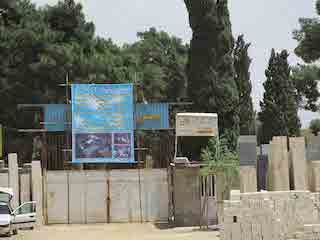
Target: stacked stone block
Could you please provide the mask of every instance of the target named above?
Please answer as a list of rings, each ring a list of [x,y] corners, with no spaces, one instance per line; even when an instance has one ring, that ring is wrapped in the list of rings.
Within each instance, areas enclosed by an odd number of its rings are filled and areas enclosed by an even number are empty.
[[[256,136],[240,136],[238,142],[239,147],[240,165],[240,190],[242,193],[245,192],[256,192],[257,190],[257,172],[256,168],[257,162],[257,143]]]
[[[290,240],[320,240],[320,224],[308,224],[303,226],[303,231],[297,232],[295,233],[293,238],[287,239]]]
[[[295,190],[308,190],[307,169],[306,152],[305,145],[305,141],[304,137],[300,137],[298,138],[290,138],[290,153],[291,173],[293,182],[292,184]]]
[[[281,240],[294,239],[296,232],[303,231],[303,226],[306,224],[313,224],[317,222],[317,211],[314,206],[314,203],[318,201],[320,197],[307,191],[289,191],[285,192],[272,192],[248,193],[240,194],[240,201],[224,201],[224,220],[222,234],[222,238],[226,240]]]
[[[287,145],[287,137],[274,137],[270,144],[269,158],[268,177],[268,191],[286,191],[290,190],[289,171],[289,157]]]
[[[320,161],[310,161],[309,164],[309,187],[312,192],[320,192]]]
[[[228,202],[225,207],[224,212],[224,219],[225,221],[223,225],[222,238],[226,240],[236,240],[234,239],[244,240],[251,239],[249,240],[262,239],[274,239],[279,236],[279,232],[275,225],[272,224],[273,221],[272,210],[269,205],[269,202],[263,200],[261,201],[250,201],[251,207],[245,206],[240,201],[236,202]]]

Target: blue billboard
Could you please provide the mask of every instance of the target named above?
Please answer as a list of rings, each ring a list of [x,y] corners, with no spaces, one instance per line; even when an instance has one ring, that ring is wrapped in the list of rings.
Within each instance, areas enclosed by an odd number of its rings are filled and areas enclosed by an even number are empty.
[[[78,163],[130,163],[134,162],[134,109],[133,88],[133,84],[72,84],[72,112],[73,152],[73,162]]]
[[[153,130],[168,129],[169,127],[169,104],[167,103],[154,103],[146,104],[138,103],[140,104],[136,104],[135,113],[135,124],[136,124],[135,128],[138,129],[146,130],[150,130],[155,129]]]

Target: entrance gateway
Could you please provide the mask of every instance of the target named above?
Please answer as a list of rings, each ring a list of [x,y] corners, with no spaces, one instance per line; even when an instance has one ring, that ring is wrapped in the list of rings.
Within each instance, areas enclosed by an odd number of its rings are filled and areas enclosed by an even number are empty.
[[[183,184],[179,188],[183,192],[177,191],[178,198],[173,195],[169,195],[168,174],[166,169],[97,170],[91,171],[48,171],[46,178],[47,193],[45,202],[47,203],[48,221],[49,224],[60,223],[105,223],[128,222],[167,222],[170,217],[168,200],[175,204],[175,216],[178,221],[183,214],[193,212],[197,216],[193,219],[198,219],[204,205],[205,209],[204,215],[212,222],[216,220],[214,178],[210,176],[207,178],[200,177],[198,173],[194,175],[187,172],[196,168],[178,169],[176,177],[180,179],[172,183]],[[196,135],[198,131],[203,135],[206,130],[211,136],[217,134],[217,114],[211,114],[207,120],[203,121],[206,125],[191,122],[191,126],[199,126],[198,130],[195,127],[190,133],[184,132],[186,134]],[[183,121],[185,130],[190,122],[188,118]],[[198,225],[200,221],[196,220],[192,225]],[[199,119],[193,118],[195,122],[199,122]],[[214,122],[210,127],[210,121]],[[189,225],[186,221],[183,225]]]
[[[169,191],[170,199],[170,220],[174,222],[174,224],[180,226],[191,225],[205,225],[217,223],[217,210],[215,198],[215,185],[214,176],[200,176],[199,170],[204,165],[200,162],[190,162],[186,157],[177,157],[177,152],[179,141],[181,137],[218,137],[218,115],[214,113],[178,113],[176,117],[175,156],[170,168],[170,183],[172,191]]]
[[[134,84],[72,84],[72,164],[81,166],[89,163],[96,166],[104,163],[102,170],[58,171],[48,171],[45,178],[47,187],[46,200],[48,216],[48,223],[98,223],[123,222],[168,221],[168,200],[167,169],[141,169],[141,155],[134,153],[141,150],[134,145],[134,134],[139,135],[138,128],[142,126],[146,128],[156,126],[155,120],[161,123],[161,127],[168,127],[168,116],[164,116],[167,104],[159,104],[155,107],[161,110],[161,116],[154,119],[158,113],[152,111],[148,114],[149,109],[156,108],[152,105],[145,104],[147,107],[142,107],[134,102]],[[139,110],[139,125],[135,115]],[[113,168],[123,168],[119,170]],[[143,117],[147,114],[148,118]]]
[[[176,205],[171,194],[171,172],[167,168],[157,169],[143,169],[141,165],[141,152],[143,148],[141,132],[147,130],[162,130],[162,133],[170,129],[168,115],[169,106],[176,103],[155,103],[149,104],[135,103],[132,84],[86,84],[68,85],[73,87],[72,96],[72,147],[63,150],[65,154],[73,157],[69,170],[53,171],[44,171],[44,215],[48,223],[141,222],[149,221],[160,222],[168,222],[171,218],[171,213],[175,213],[171,206],[182,207],[184,212],[193,211],[193,207],[183,203]],[[177,115],[182,118],[177,127],[177,135],[184,136],[213,136],[217,135],[217,115],[185,113]],[[214,179],[204,180],[197,175],[194,187],[189,190],[191,200],[195,195],[196,206],[205,206],[205,192],[214,200]],[[47,108],[44,126],[49,133],[56,121],[51,115],[49,106],[44,106]],[[188,189],[188,182],[180,181],[182,185],[181,189]],[[173,153],[171,159],[165,163],[173,162]],[[204,185],[209,186],[208,191],[202,191],[201,189],[208,189]],[[62,126],[68,126],[67,122],[63,122]],[[68,129],[64,128],[64,132],[68,134]],[[87,167],[86,163],[91,163],[90,168]],[[44,166],[49,166],[45,160]],[[176,145],[172,144],[172,151]],[[136,150],[137,155],[131,151]],[[71,109],[69,106],[63,109]],[[201,211],[197,210],[198,216]],[[67,110],[63,110],[64,115]],[[134,141],[138,142],[134,146]],[[105,164],[97,167],[101,163]]]

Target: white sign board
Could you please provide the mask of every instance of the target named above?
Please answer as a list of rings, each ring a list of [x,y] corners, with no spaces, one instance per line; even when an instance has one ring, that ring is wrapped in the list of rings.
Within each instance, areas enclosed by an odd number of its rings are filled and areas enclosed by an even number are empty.
[[[218,115],[213,113],[178,113],[176,116],[176,136],[217,136],[218,134]]]

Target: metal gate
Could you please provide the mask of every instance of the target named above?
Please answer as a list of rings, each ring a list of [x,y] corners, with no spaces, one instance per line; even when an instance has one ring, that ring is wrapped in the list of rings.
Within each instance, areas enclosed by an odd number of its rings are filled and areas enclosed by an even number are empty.
[[[166,169],[138,170],[133,170],[90,171],[48,171],[46,179],[47,192],[45,193],[47,206],[47,220],[48,224],[61,223],[73,224],[121,222],[143,222],[168,221],[168,197],[167,174]]]
[[[201,206],[203,206],[203,210],[202,214],[204,221],[202,222],[212,225],[217,223],[217,211],[216,202],[215,195],[216,197],[215,188],[215,177],[213,176],[208,176],[204,177],[202,176],[200,177],[201,181]]]

